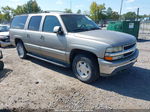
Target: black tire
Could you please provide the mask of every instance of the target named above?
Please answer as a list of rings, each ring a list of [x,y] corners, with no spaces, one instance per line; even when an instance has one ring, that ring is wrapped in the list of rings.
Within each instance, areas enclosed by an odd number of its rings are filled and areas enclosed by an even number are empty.
[[[0,62],[0,70],[3,70],[4,68],[4,64],[1,60]]]
[[[17,45],[16,49],[17,47],[18,56],[22,59],[26,59],[27,57],[27,53],[25,48],[23,42],[19,41],[17,44]]]
[[[72,69],[76,77],[81,81],[86,83],[90,83],[96,80],[100,77],[98,64],[95,58],[95,57],[88,55],[90,54],[84,55],[81,54],[76,56],[75,57],[72,64]],[[82,77],[85,75],[82,71],[77,69],[80,67],[80,62],[81,64],[85,62],[85,65],[84,66],[88,68],[90,68],[90,74],[88,70],[87,72],[88,76],[87,74],[86,77]],[[82,73],[84,74],[84,75],[81,76]],[[85,70],[84,72],[87,70],[83,69],[84,70]],[[76,66],[78,66],[79,64],[79,67]],[[88,65],[89,67],[86,66]],[[80,72],[79,74],[79,70]]]

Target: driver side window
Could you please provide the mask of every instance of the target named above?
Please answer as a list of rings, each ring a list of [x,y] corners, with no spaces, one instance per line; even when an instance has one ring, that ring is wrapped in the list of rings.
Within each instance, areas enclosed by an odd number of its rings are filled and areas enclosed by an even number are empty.
[[[57,26],[61,26],[59,21],[56,16],[46,16],[45,19],[43,26],[43,27],[42,31],[45,32],[53,32],[54,27]]]

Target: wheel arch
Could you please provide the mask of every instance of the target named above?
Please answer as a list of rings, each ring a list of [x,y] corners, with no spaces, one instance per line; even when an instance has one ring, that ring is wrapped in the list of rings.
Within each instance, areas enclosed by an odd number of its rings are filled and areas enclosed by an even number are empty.
[[[98,56],[96,54],[90,51],[79,49],[72,49],[70,53],[69,60],[71,65],[73,61],[73,59],[74,59],[76,55],[83,54],[84,56],[84,54],[94,57],[94,58],[98,63],[98,58],[97,60]]]
[[[15,46],[16,46],[18,42],[22,42],[23,44],[23,41],[19,38],[15,38]]]

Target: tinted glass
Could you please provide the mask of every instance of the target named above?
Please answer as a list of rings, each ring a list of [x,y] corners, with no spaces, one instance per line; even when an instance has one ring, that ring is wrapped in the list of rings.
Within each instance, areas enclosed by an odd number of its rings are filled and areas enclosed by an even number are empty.
[[[9,31],[9,27],[7,26],[0,26],[0,32],[8,32]]]
[[[24,29],[24,26],[26,22],[27,18],[27,16],[18,16],[14,17],[14,18],[11,24],[11,28],[20,29]]]
[[[30,30],[38,31],[40,26],[41,20],[42,17],[40,16],[35,16],[31,17],[28,27],[29,31]]]
[[[100,28],[95,24],[97,23],[95,23],[89,18],[83,15],[63,15],[61,16],[64,23],[68,32],[79,32],[93,30],[97,30]]]
[[[58,17],[52,16],[46,16],[43,27],[43,31],[48,32],[53,32],[54,27],[57,26],[61,26],[58,19],[56,18]]]

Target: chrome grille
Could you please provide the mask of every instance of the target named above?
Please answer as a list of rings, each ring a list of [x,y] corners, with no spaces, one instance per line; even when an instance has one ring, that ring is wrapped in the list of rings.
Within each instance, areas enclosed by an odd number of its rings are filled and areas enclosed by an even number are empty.
[[[137,44],[131,44],[133,45],[128,45],[124,47],[124,51],[125,50],[129,49],[135,46]]]
[[[124,51],[128,51],[130,52],[128,52],[124,54],[124,58],[131,56],[135,51],[136,49],[136,43],[133,44],[124,46]],[[132,51],[130,51],[130,50],[131,50]]]

